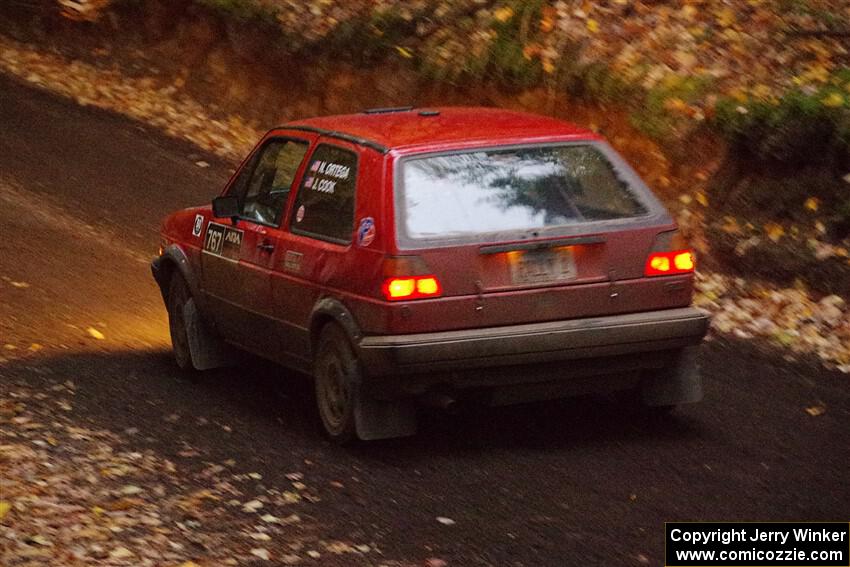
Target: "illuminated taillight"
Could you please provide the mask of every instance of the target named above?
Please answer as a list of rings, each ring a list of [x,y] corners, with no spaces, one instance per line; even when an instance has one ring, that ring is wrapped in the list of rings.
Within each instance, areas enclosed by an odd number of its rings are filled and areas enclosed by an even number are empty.
[[[645,276],[672,275],[694,272],[695,264],[693,253],[689,250],[678,250],[669,252],[651,252],[646,263],[645,272]]]
[[[385,286],[385,294],[388,299],[396,299],[407,298],[413,295],[416,289],[416,283],[414,278],[391,278],[386,281]]]
[[[383,286],[383,292],[386,299],[392,301],[437,297],[441,295],[442,291],[439,281],[435,276],[431,275],[425,276],[403,277],[394,277],[386,279]]]
[[[681,271],[690,272],[695,269],[695,263],[693,253],[690,251],[683,251],[674,255],[674,268]]]
[[[423,296],[435,296],[441,294],[441,287],[436,277],[423,277],[421,278],[417,278],[416,283],[416,289],[419,294]]]
[[[432,273],[423,259],[418,256],[389,256],[384,259],[382,268],[383,278],[382,293],[387,300],[394,301],[431,298],[442,296],[442,287],[437,277]]]
[[[689,248],[687,242],[677,230],[670,230],[657,234],[648,255],[645,266],[645,276],[654,276],[673,275],[691,273],[695,270],[695,261],[693,253]]]

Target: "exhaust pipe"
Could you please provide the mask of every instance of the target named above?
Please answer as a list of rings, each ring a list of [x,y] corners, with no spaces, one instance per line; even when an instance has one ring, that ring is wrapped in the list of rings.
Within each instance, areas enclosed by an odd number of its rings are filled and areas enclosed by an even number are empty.
[[[422,396],[421,400],[425,405],[443,410],[452,413],[456,413],[458,404],[456,399],[454,397],[447,394],[433,391],[429,391]]]

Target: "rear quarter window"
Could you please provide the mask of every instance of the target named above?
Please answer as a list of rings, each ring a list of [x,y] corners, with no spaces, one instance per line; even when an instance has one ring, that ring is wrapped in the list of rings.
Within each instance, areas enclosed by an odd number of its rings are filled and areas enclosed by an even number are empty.
[[[357,172],[357,156],[354,152],[329,144],[322,143],[318,146],[310,158],[294,204],[290,229],[294,233],[343,244],[350,243],[353,229]]]

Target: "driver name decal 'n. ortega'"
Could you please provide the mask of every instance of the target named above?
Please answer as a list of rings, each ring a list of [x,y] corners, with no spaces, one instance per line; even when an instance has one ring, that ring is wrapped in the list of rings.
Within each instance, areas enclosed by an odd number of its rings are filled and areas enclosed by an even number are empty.
[[[219,256],[233,260],[238,260],[240,253],[243,235],[244,231],[216,223],[209,223],[204,242],[204,251]]]

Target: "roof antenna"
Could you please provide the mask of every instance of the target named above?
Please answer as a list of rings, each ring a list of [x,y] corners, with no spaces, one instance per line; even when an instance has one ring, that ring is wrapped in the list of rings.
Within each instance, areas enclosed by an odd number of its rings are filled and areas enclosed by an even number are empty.
[[[402,106],[398,107],[388,107],[367,109],[362,112],[365,114],[384,114],[402,112],[407,112],[413,110],[414,106]]]

